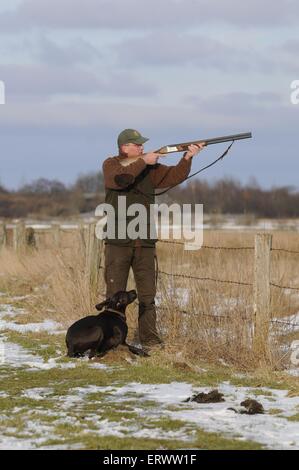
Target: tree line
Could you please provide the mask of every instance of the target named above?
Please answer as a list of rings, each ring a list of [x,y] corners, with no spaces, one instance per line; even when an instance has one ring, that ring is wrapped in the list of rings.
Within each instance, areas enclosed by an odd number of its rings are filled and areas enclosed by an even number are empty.
[[[299,217],[299,192],[292,187],[288,186],[277,187],[269,189],[263,189],[253,180],[246,184],[242,184],[234,179],[225,178],[214,182],[200,179],[194,179],[171,190],[163,196],[157,198],[157,202],[176,202],[181,204],[192,203],[203,203],[205,213],[228,214],[250,214],[260,217]],[[38,179],[29,184],[24,185],[17,190],[10,191],[0,184],[0,218],[36,217],[66,217],[94,211],[97,205],[104,201],[105,193],[103,177],[101,172],[80,175],[74,183],[68,186],[57,180],[51,180],[43,178]]]

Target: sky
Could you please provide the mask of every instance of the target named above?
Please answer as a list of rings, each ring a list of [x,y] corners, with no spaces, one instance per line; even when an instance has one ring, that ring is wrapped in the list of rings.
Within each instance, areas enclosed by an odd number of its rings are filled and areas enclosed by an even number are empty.
[[[5,83],[5,104],[0,104],[0,184],[9,189],[15,189],[40,177],[59,180],[67,184],[73,183],[78,175],[101,170],[104,159],[117,153],[116,137],[124,128],[134,128],[150,139],[144,150],[152,151],[167,144],[251,131],[254,137],[247,141],[236,142],[225,159],[200,176],[211,182],[224,177],[231,177],[243,183],[255,180],[263,187],[290,186],[299,189],[298,133],[299,105],[291,102],[291,83],[299,78],[299,3],[295,0],[252,0],[246,3],[235,0],[73,0],[0,0],[0,82]],[[193,159],[192,170],[197,170],[220,155],[226,146],[215,145],[206,149]],[[181,154],[159,159],[161,163],[176,164]]]

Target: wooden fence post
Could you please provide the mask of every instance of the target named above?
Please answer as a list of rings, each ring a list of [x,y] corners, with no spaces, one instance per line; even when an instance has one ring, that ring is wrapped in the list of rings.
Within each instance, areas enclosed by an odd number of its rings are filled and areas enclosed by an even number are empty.
[[[13,228],[13,250],[18,253],[19,253],[25,250],[26,244],[26,233],[25,222],[21,221],[16,223],[16,224]]]
[[[55,248],[59,248],[60,244],[60,224],[58,223],[52,223],[51,225],[51,229],[52,231],[54,244]]]
[[[272,235],[265,233],[256,234],[255,241],[255,261],[254,284],[254,316],[255,322],[254,326],[253,349],[255,354],[259,359],[261,365],[269,362],[271,358],[270,356],[269,339],[270,311],[270,258],[272,243]]]
[[[81,252],[85,253],[86,256],[86,232],[84,222],[80,222],[78,226],[78,227],[79,244]]]
[[[97,292],[99,274],[100,252],[99,241],[96,237],[95,229],[97,225],[94,223],[88,224],[86,242],[86,265],[87,281],[89,284],[90,289],[91,297],[95,296]]]
[[[2,222],[0,222],[0,250],[6,246],[6,239],[7,241],[6,232],[6,227],[4,223]]]
[[[26,230],[26,244],[27,248],[33,250],[31,249],[36,249],[36,241],[35,232],[33,228],[31,227],[27,227]]]

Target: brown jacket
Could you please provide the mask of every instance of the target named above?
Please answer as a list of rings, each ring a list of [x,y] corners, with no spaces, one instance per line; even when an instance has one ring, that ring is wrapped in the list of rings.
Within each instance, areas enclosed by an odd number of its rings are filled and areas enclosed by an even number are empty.
[[[126,166],[121,165],[120,160],[125,157],[117,156],[108,158],[104,161],[103,166],[104,184],[107,189],[121,189],[132,184],[137,176],[148,166],[151,169],[150,174],[151,181],[154,188],[166,188],[183,182],[190,172],[191,168],[192,159],[186,160],[183,156],[176,166],[169,166],[158,163],[154,165],[146,165],[143,159],[139,158],[134,162]],[[123,183],[118,185],[119,177],[126,177],[120,181]],[[123,182],[127,180],[127,184]]]

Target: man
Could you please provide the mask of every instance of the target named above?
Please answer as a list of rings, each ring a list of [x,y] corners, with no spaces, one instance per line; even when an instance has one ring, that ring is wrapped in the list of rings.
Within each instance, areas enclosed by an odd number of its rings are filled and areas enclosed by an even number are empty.
[[[150,349],[161,342],[156,327],[155,297],[156,293],[155,276],[155,244],[157,240],[150,237],[149,232],[150,227],[149,214],[150,205],[155,203],[154,189],[166,188],[181,183],[190,173],[192,157],[200,151],[204,145],[190,145],[176,166],[168,166],[157,163],[160,155],[153,152],[143,154],[143,145],[148,139],[144,137],[137,131],[133,129],[126,129],[118,135],[119,156],[107,158],[103,164],[103,171],[106,194],[105,202],[113,205],[116,221],[119,216],[118,211],[118,196],[126,196],[126,207],[137,203],[141,204],[146,208],[147,218],[144,222],[147,226],[147,237],[135,239],[117,237],[116,229],[116,237],[106,237],[105,244],[105,270],[106,294],[108,298],[120,289],[125,291],[130,268],[132,267],[138,295],[139,307],[138,327],[139,331],[139,338],[143,347]],[[125,223],[127,226],[132,217],[125,215]]]

